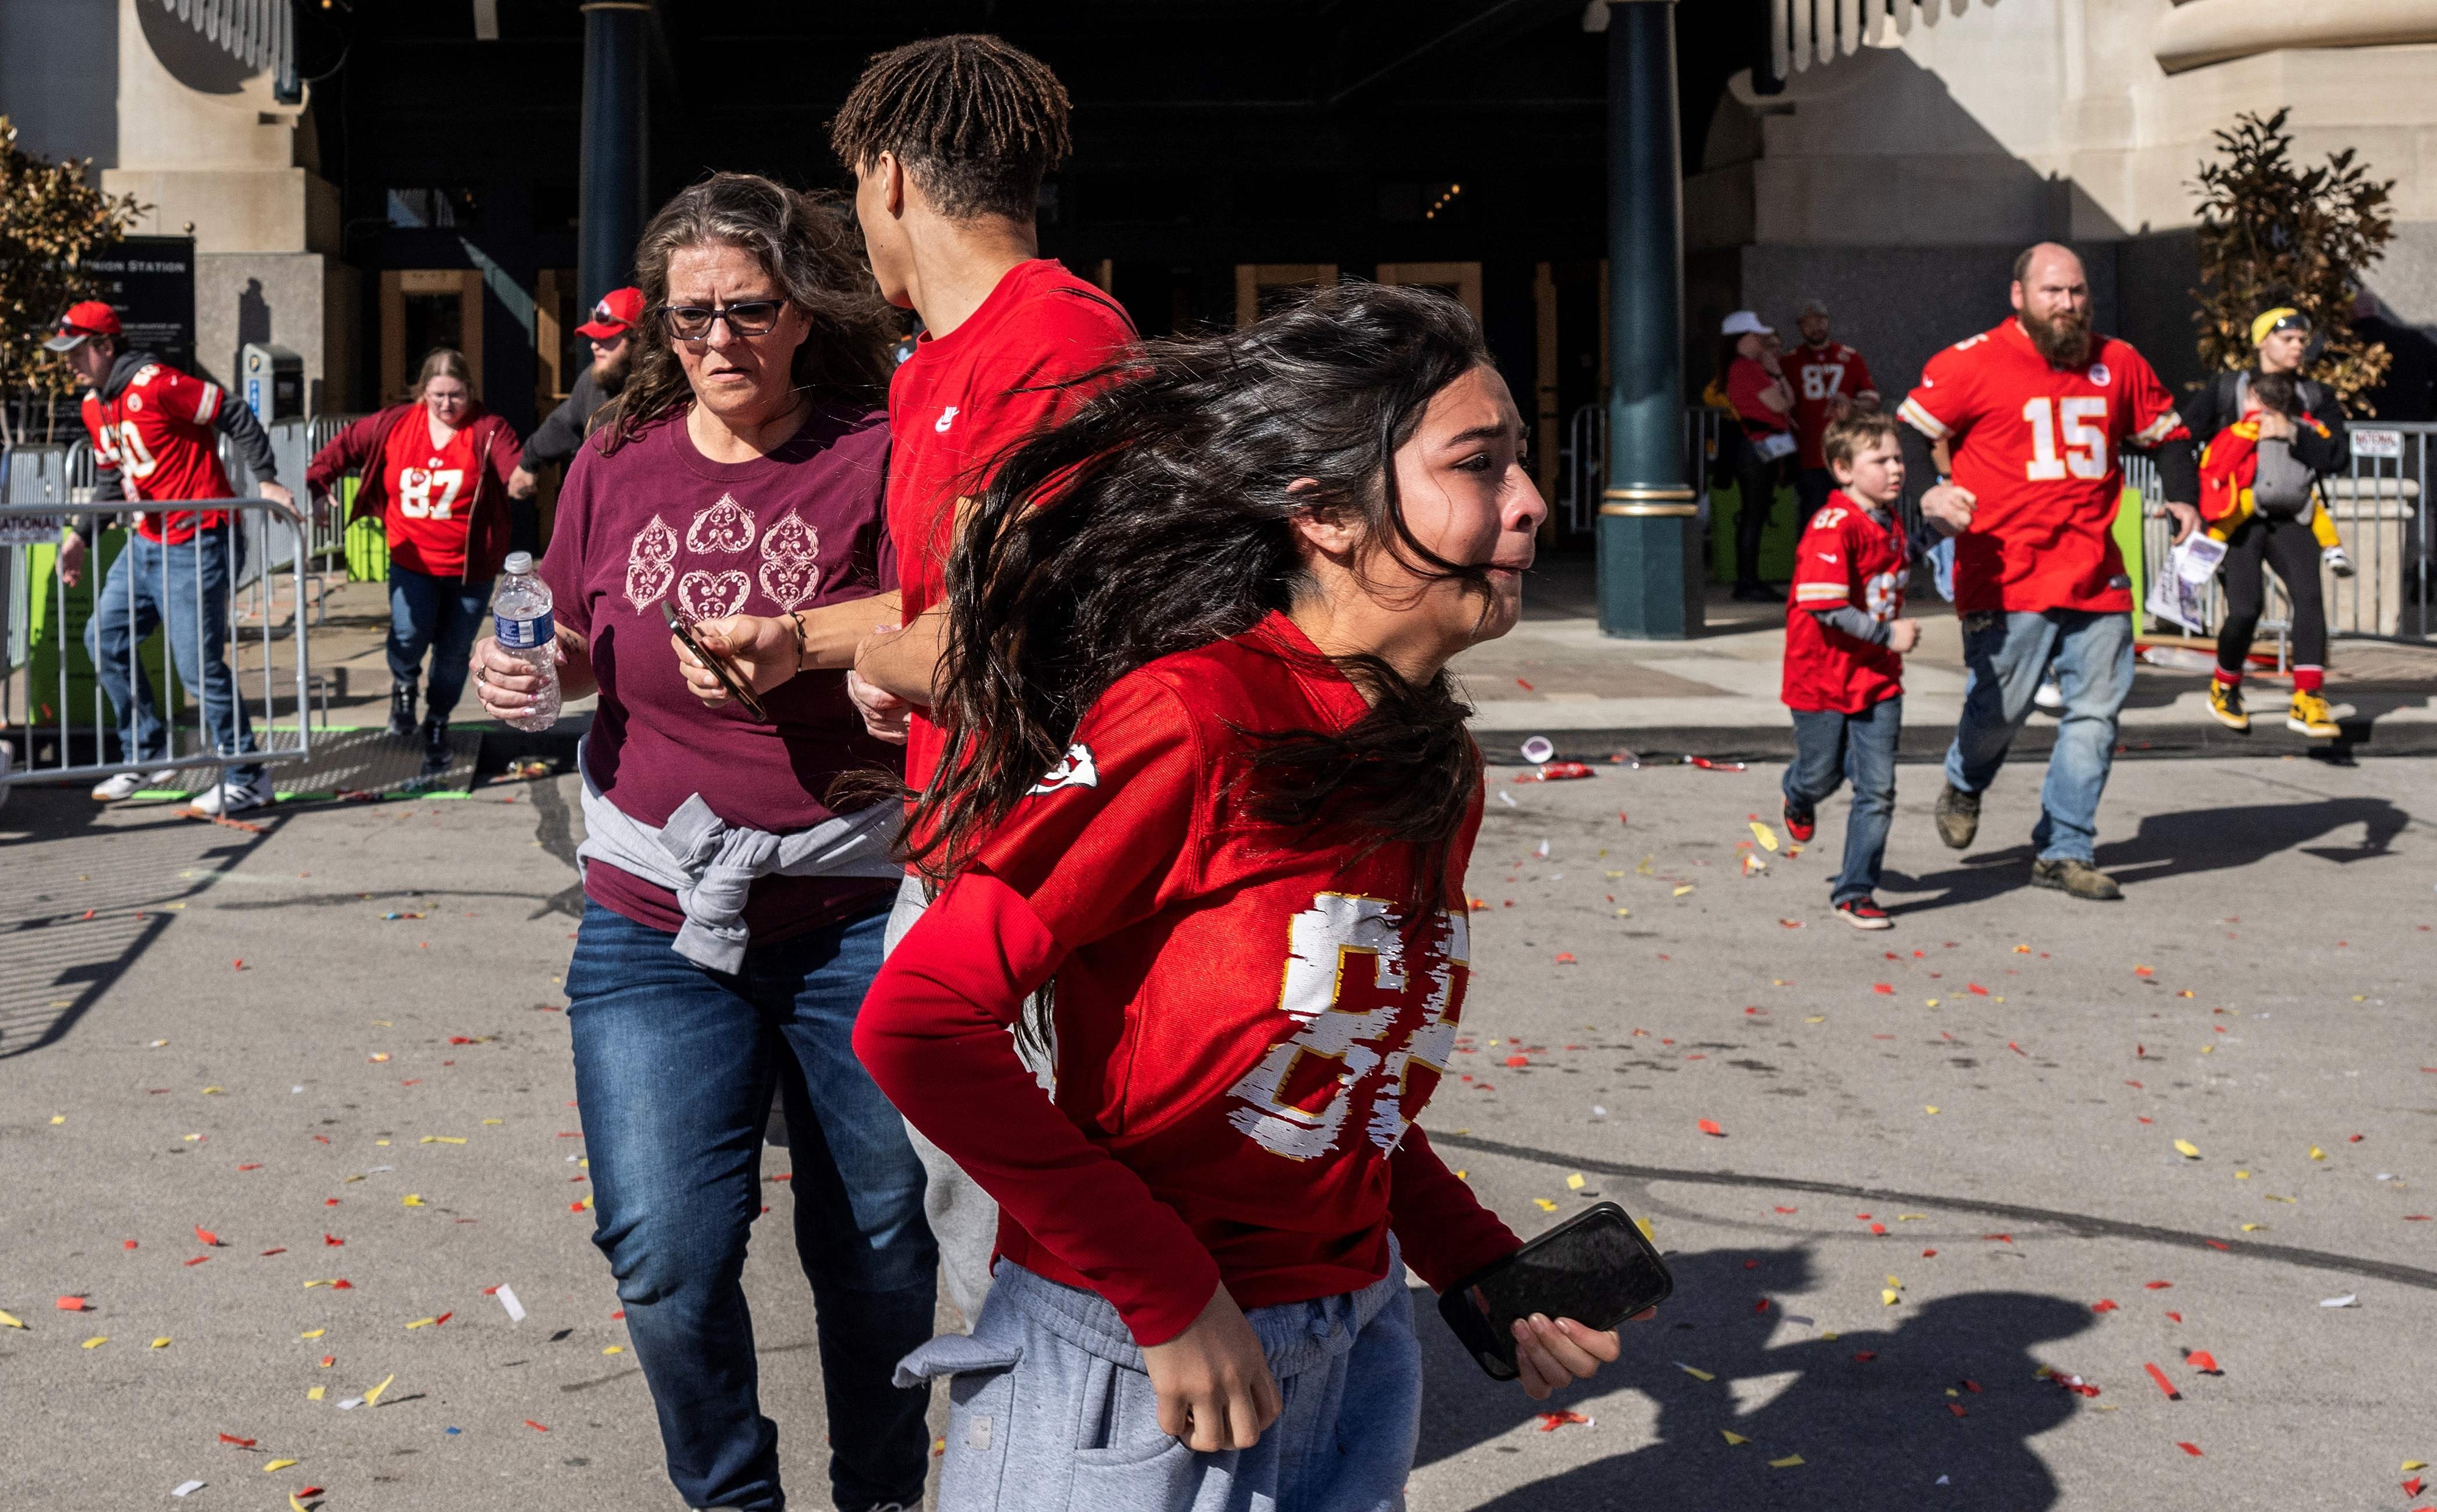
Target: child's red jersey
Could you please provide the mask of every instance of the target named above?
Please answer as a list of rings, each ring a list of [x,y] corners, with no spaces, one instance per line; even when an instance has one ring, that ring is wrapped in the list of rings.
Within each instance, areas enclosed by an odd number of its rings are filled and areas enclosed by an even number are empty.
[[[392,560],[412,571],[437,576],[459,577],[465,571],[469,519],[481,480],[471,426],[458,428],[446,444],[432,446],[428,412],[407,415],[391,430],[381,461],[387,496],[384,529]]]
[[[1002,1204],[999,1252],[1039,1274],[1106,1296],[1144,1345],[1165,1342],[1194,1321],[1220,1281],[1246,1309],[1359,1289],[1386,1275],[1392,1226],[1410,1264],[1436,1288],[1451,1285],[1518,1245],[1411,1127],[1448,1065],[1469,976],[1461,878],[1480,816],[1479,791],[1446,864],[1449,906],[1414,920],[1404,906],[1422,853],[1403,843],[1364,851],[1364,835],[1282,829],[1256,817],[1237,784],[1260,731],[1344,729],[1366,712],[1360,694],[1281,614],[1249,633],[1146,666],[1117,682],[1079,722],[1072,745],[891,957],[864,1004],[856,1047],[892,1100]],[[1057,1076],[1054,1106],[1013,1055],[1005,1032],[1028,991],[1054,976]]]
[[[97,392],[87,391],[80,413],[102,466],[117,470],[130,501],[217,500],[233,496],[218,454],[218,433],[214,423],[227,396],[218,385],[158,362],[138,367],[120,393],[105,401]],[[145,537],[178,545],[192,540],[198,529],[215,528],[228,518],[225,511],[145,511],[136,527]]]
[[[1825,469],[1824,434],[1829,423],[1829,410],[1832,400],[1876,390],[1864,356],[1855,349],[1841,343],[1830,342],[1815,346],[1805,343],[1785,353],[1780,361],[1796,392],[1795,418],[1797,436],[1797,466],[1807,469]]]
[[[891,450],[885,509],[899,564],[903,614],[905,623],[942,599],[959,498],[977,496],[996,457],[1062,413],[1074,396],[1069,381],[1109,362],[1135,338],[1124,309],[1101,290],[1046,258],[1025,261],[1009,271],[980,307],[944,337],[923,336],[892,378],[888,400]],[[918,791],[927,784],[944,744],[943,734],[920,708],[909,720],[905,781]]]
[[[2124,611],[2130,607],[2130,579],[2111,529],[2123,492],[2118,452],[2123,445],[2145,447],[2186,435],[2171,397],[2148,362],[2120,339],[2094,336],[2088,366],[2069,371],[2052,367],[2015,319],[1934,355],[1899,413],[1928,438],[1951,442],[1954,483],[1976,496],[1973,523],[1955,542],[1955,600],[1957,612],[2049,610]]]
[[[1819,624],[1812,611],[1851,606],[1883,624],[1901,617],[1908,576],[1907,555],[1901,526],[1885,514],[1874,514],[1840,488],[1810,520],[1797,544],[1789,600],[1782,678],[1782,701],[1792,710],[1859,713],[1902,693],[1902,658],[1892,650]]]

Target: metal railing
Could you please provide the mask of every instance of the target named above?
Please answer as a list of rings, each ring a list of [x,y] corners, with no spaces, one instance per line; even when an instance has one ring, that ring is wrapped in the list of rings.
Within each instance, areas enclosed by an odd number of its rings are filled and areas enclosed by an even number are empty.
[[[7,664],[0,674],[0,725],[16,747],[0,783],[74,782],[131,771],[148,773],[304,762],[311,756],[307,568],[315,527],[303,511],[261,498],[195,501],[232,518],[184,544],[162,546],[109,522],[131,506],[79,500],[70,448],[24,448],[2,456],[7,501],[0,503],[0,619],[7,626]],[[61,569],[64,528],[79,519],[92,545],[73,588]]]
[[[1604,456],[1608,416],[1604,403],[1579,406],[1569,418],[1559,451],[1558,498],[1551,501],[1554,512],[1563,518],[1567,534],[1583,535],[1594,530],[1605,483]],[[1706,526],[1710,517],[1710,473],[1720,443],[1720,413],[1706,406],[1686,407],[1687,476],[1694,488],[1697,519]]]
[[[2321,480],[2319,496],[2356,571],[2347,578],[2322,567],[2322,592],[2330,636],[2426,642],[2431,637],[2432,533],[2423,501],[2437,446],[2437,423],[2370,423],[2352,428],[2352,460],[2346,471]],[[2145,571],[2153,574],[2171,548],[2172,525],[2164,507],[2154,463],[2143,452],[2124,453],[2124,483],[2143,500]],[[2278,637],[2278,667],[2286,664],[2285,641],[2290,630],[2291,600],[2271,571],[2261,630]],[[2206,629],[2212,635],[2223,618],[2222,595],[2213,580],[2200,592]]]

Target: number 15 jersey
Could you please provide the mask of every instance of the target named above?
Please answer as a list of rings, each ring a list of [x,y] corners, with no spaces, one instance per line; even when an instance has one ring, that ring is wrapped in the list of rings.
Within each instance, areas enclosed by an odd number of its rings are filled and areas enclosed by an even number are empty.
[[[1955,543],[1955,601],[1957,611],[2130,610],[2130,583],[2111,529],[2123,493],[2118,448],[2125,445],[2146,448],[2184,434],[2170,396],[2147,361],[2125,341],[2094,335],[2088,363],[2072,371],[2053,368],[2014,318],[1935,355],[1900,410],[1901,417],[1931,439],[1950,443],[1954,483],[1975,495],[1974,523]]]

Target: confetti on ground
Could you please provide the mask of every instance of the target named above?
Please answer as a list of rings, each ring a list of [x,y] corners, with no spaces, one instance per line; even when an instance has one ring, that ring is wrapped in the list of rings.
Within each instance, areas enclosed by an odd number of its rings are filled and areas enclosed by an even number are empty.
[[[1697,1127],[1702,1134],[1718,1137],[1725,1137],[1725,1132],[1719,1123],[1711,1119],[1705,1118],[1698,1120]]]
[[[201,1480],[188,1480],[172,1488],[169,1494],[178,1498],[184,1498],[201,1489],[204,1488],[207,1483]]]
[[[1574,1424],[1592,1426],[1595,1420],[1589,1415],[1575,1411],[1558,1411],[1538,1414],[1541,1433],[1552,1433],[1564,1426]]]
[[[1771,1467],[1780,1468],[1799,1467],[1805,1463],[1801,1455],[1792,1454],[1780,1458],[1773,1459],[1768,1462]]]

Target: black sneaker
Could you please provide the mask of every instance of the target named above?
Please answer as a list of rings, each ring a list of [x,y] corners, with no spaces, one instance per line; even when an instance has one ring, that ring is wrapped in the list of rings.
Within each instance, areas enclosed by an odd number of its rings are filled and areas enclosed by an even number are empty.
[[[1867,895],[1837,903],[1833,905],[1835,913],[1856,928],[1866,930],[1883,930],[1891,928],[1893,921],[1872,897]]]
[[[428,778],[444,774],[453,762],[453,753],[448,737],[448,727],[445,720],[435,719],[426,721],[421,730],[424,745],[424,755],[421,775]]]
[[[1944,787],[1936,802],[1935,818],[1939,837],[1950,849],[1966,850],[1976,836],[1981,802],[1980,795],[1962,792],[1950,783]]]
[[[417,694],[415,684],[409,683],[394,683],[387,724],[387,732],[391,737],[401,740],[412,738],[415,734],[417,726],[415,711]]]
[[[1789,799],[1783,803],[1782,818],[1789,835],[1797,843],[1809,844],[1815,835],[1815,812],[1807,806],[1799,808]]]
[[[2072,858],[2035,861],[2030,879],[2033,886],[2064,891],[2073,896],[2092,901],[2118,901],[2122,896],[2120,887],[2112,877],[2088,862]]]

